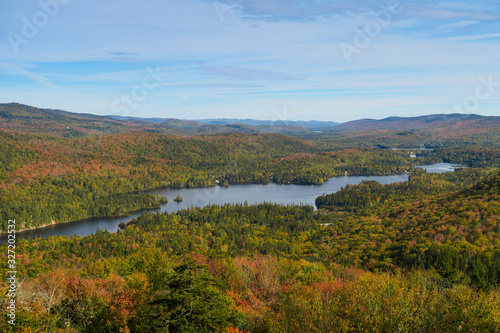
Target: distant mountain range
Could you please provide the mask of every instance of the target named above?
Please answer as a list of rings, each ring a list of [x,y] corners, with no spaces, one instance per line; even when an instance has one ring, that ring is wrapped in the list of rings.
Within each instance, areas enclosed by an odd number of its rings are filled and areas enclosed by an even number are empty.
[[[175,127],[199,127],[205,125],[236,125],[234,124],[252,126],[287,126],[302,127],[311,131],[326,129],[339,125],[340,123],[328,121],[302,121],[280,120],[266,120],[244,119],[227,118],[207,119],[186,120],[182,120],[169,118],[165,119],[161,118],[141,118],[135,117],[113,116],[109,116],[110,118],[120,120],[140,120],[155,123],[169,124]]]
[[[238,123],[253,126],[296,126],[314,130],[319,130],[333,127],[339,125],[340,123],[328,121],[302,121],[280,120],[265,120],[243,119],[238,119],[220,118],[218,119],[208,119],[196,120],[205,124],[212,124],[223,125],[234,124]]]
[[[457,114],[431,115],[415,117],[391,117],[380,120],[366,119],[352,121],[341,124],[329,121],[307,121],[236,119],[223,118],[215,119],[188,120],[165,118],[146,118],[115,116],[101,116],[90,114],[83,114],[51,109],[43,109],[16,103],[0,104],[0,128],[13,131],[28,133],[45,133],[56,134],[66,137],[82,137],[96,135],[134,132],[138,131],[184,136],[224,133],[228,132],[237,133],[272,133],[292,135],[314,134],[319,132],[323,134],[332,133],[395,131],[415,132],[422,134],[439,132],[448,137],[489,133],[493,130],[496,134],[500,129],[500,117],[491,117],[469,114]]]
[[[499,121],[500,117],[489,117],[472,114],[440,114],[438,115],[430,115],[414,117],[391,117],[380,120],[370,119],[364,119],[347,122],[335,127],[332,131],[352,131],[375,130],[426,130],[437,127],[444,127],[456,125],[458,123],[476,123],[479,121]]]
[[[290,135],[300,133],[312,133],[319,131],[328,130],[339,124],[327,121],[268,121],[248,119],[214,119],[188,120],[165,118],[145,118],[118,116],[101,116],[90,114],[83,114],[51,109],[43,109],[16,103],[0,104],[0,128],[28,133],[48,133],[57,134],[67,137],[82,137],[92,135],[123,133],[134,131],[142,131],[183,136],[223,133],[227,132],[242,133],[273,133]]]

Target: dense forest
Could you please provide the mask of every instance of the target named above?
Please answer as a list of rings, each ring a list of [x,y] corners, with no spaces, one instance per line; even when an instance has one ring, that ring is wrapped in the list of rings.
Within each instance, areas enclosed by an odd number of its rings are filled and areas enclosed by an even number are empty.
[[[362,330],[448,332],[459,327],[466,331],[496,331],[500,329],[499,313],[500,253],[499,223],[500,219],[500,174],[488,174],[473,170],[464,170],[461,175],[430,177],[423,173],[417,176],[429,187],[430,195],[416,194],[413,201],[387,199],[361,214],[352,214],[339,219],[337,215],[318,212],[309,206],[284,206],[269,204],[212,206],[185,210],[175,213],[145,213],[117,233],[101,232],[85,237],[52,237],[48,239],[18,240],[19,274],[29,279],[20,290],[22,308],[19,317],[25,327],[40,327],[52,331],[111,332],[115,331],[146,332],[182,331],[317,332],[329,331],[352,332]],[[444,188],[457,186],[443,195],[431,194],[439,182]],[[375,192],[386,193],[382,187],[372,187]],[[476,177],[483,180],[470,185]]]
[[[331,210],[360,213],[364,211],[368,211],[375,206],[387,203],[410,201],[432,195],[442,195],[476,183],[491,174],[493,171],[486,169],[459,169],[455,172],[435,173],[429,173],[422,169],[418,168],[409,177],[408,182],[395,183],[388,185],[382,185],[375,181],[364,181],[358,185],[348,185],[337,192],[317,197],[315,202],[317,207],[324,208]]]
[[[0,154],[0,217],[4,228],[9,216],[16,216],[21,230],[50,224],[79,220],[92,217],[126,215],[135,210],[158,207],[160,199],[152,196],[137,197],[143,191],[160,188],[200,187],[232,184],[267,183],[321,184],[330,177],[347,174],[352,175],[378,175],[399,174],[412,172],[415,164],[456,161],[470,167],[496,167],[499,162],[500,151],[494,148],[468,147],[452,147],[420,152],[418,159],[409,158],[409,150],[389,150],[377,148],[337,148],[319,143],[273,134],[226,134],[185,138],[149,133],[133,133],[95,137],[83,139],[67,139],[56,136],[0,132],[2,147]]]
[[[160,199],[153,196],[138,198],[137,194],[146,190],[169,187],[198,187],[222,185],[253,183],[270,183],[322,184],[326,179],[346,173],[353,175],[371,175],[402,174],[413,170],[413,161],[404,153],[371,148],[336,150],[327,150],[311,142],[275,134],[226,134],[185,138],[149,133],[133,133],[94,137],[83,139],[67,139],[55,136],[0,132],[2,147],[0,154],[0,217],[4,228],[9,216],[15,216],[19,222],[19,230],[50,224],[84,219],[89,217],[123,215],[142,208],[158,207]]]
[[[161,188],[199,187],[236,184],[265,183],[321,184],[330,177],[347,174],[352,175],[383,175],[408,173],[414,171],[414,164],[429,164],[443,161],[457,163],[470,167],[497,167],[500,160],[500,149],[493,144],[499,133],[496,119],[485,117],[424,117],[419,122],[432,121],[432,131],[438,131],[442,140],[435,145],[442,148],[416,151],[417,159],[408,157],[416,145],[433,145],[420,139],[436,139],[437,135],[429,135],[417,121],[414,129],[408,127],[412,119],[390,119],[375,123],[383,127],[377,130],[344,131],[302,134],[302,139],[276,134],[224,133],[215,135],[181,136],[153,133],[155,124],[131,120],[121,121],[105,117],[70,113],[64,111],[40,109],[13,103],[0,105],[0,122],[7,130],[0,130],[1,147],[0,154],[0,216],[3,233],[9,216],[16,216],[19,222],[19,230],[95,217],[126,215],[135,210],[159,207],[161,198],[142,195],[144,191]],[[86,135],[67,136],[58,132],[59,127],[69,129],[80,128]],[[406,124],[405,131],[393,129],[399,123]],[[479,124],[482,130],[470,132],[471,126]],[[389,147],[408,147],[402,150],[390,150]]]
[[[16,219],[16,231],[44,225],[101,216],[122,216],[138,210],[159,207],[167,199],[145,192],[157,188],[229,186],[233,184],[320,184],[333,176],[409,174],[409,181],[386,185],[368,180],[316,198],[316,207],[272,204],[213,205],[170,213],[145,212],[113,233],[102,230],[85,237],[56,236],[43,239],[15,239],[16,295],[16,327],[0,320],[1,332],[308,332],[500,332],[500,164],[499,127],[495,117],[431,116],[414,119],[392,118],[380,121],[364,120],[316,133],[298,133],[294,136],[254,133],[252,128],[227,125],[243,133],[219,133],[221,127],[172,121],[167,124],[144,124],[133,119],[117,120],[16,105],[0,108],[0,221],[4,234],[9,229],[8,220]],[[0,304],[4,310],[9,305],[7,271],[12,269],[7,244],[0,244],[2,277]],[[439,174],[429,173],[415,165],[438,162],[458,163],[466,168]],[[195,136],[186,135],[186,126],[201,127]],[[210,134],[198,135],[206,129]]]

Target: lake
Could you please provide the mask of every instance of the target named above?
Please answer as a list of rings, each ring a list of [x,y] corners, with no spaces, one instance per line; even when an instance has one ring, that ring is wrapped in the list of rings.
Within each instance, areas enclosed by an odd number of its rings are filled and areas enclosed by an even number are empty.
[[[162,205],[160,209],[151,210],[171,213],[194,206],[202,207],[213,204],[222,205],[227,203],[236,204],[255,204],[267,202],[287,205],[300,204],[315,206],[315,198],[320,195],[337,191],[347,184],[358,184],[364,180],[374,180],[384,184],[407,181],[409,175],[394,175],[390,176],[347,176],[331,178],[322,185],[297,185],[293,184],[279,185],[275,184],[259,185],[232,185],[225,187],[170,189],[153,190],[146,192],[163,196],[168,199],[168,203]],[[17,233],[18,238],[44,238],[57,235],[64,236],[71,236],[75,235],[84,236],[95,233],[98,229],[116,232],[119,224],[140,216],[145,211],[140,211],[126,217],[106,218],[94,218],[75,222],[53,225],[42,228]],[[429,172],[438,173],[454,171],[453,164],[439,163],[434,165],[418,166],[420,168],[424,168]],[[174,198],[179,195],[183,198],[183,202],[174,202]]]

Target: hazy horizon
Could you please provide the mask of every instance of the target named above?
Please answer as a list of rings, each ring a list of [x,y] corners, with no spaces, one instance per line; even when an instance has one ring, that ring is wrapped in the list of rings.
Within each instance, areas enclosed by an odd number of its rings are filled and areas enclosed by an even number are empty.
[[[434,114],[468,113],[489,116],[500,114],[500,72],[498,64],[500,47],[500,8],[493,0],[484,0],[472,3],[462,0],[441,2],[404,0],[378,1],[316,0],[312,1],[256,0],[187,0],[182,2],[151,0],[141,2],[130,0],[87,1],[57,0],[6,1],[0,2],[0,27],[4,37],[0,41],[0,102],[12,101],[37,107],[66,110],[71,112],[151,118],[201,119],[216,118],[305,121],[309,120],[343,122],[359,119],[381,119],[393,116],[407,117]]]
[[[181,118],[169,117],[165,118],[161,117],[134,116],[128,115],[99,114],[86,112],[74,112],[70,110],[66,110],[54,108],[43,108],[32,105],[28,105],[26,106],[42,109],[67,112],[76,114],[109,117],[121,117],[143,119],[173,120],[196,121],[221,120],[251,121],[268,122],[330,122],[340,124],[361,120],[384,120],[388,118],[413,118],[431,116],[443,116],[462,115],[469,116],[492,117],[500,117],[495,115],[487,115],[476,113],[463,113],[435,114],[425,114],[413,116],[405,116],[391,115],[380,118],[358,118],[345,121],[342,122],[338,121],[314,119],[295,120],[279,119],[242,118],[217,117],[211,118]],[[15,102],[10,102],[6,103],[0,103],[0,105],[4,104],[17,104],[24,105],[26,104]]]

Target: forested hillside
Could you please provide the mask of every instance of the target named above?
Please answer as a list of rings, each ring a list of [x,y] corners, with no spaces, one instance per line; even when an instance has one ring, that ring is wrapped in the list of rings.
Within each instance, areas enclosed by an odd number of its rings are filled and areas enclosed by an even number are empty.
[[[428,115],[416,117],[391,117],[379,120],[367,119],[351,121],[332,128],[331,131],[340,132],[361,132],[369,130],[382,131],[392,130],[393,131],[404,131],[422,134],[437,141],[451,139],[459,139],[463,141],[481,137],[487,138],[490,134],[499,135],[498,129],[500,125],[500,117],[492,116],[487,117],[473,114],[457,114],[446,114]]]
[[[337,192],[320,196],[316,198],[316,205],[321,208],[327,208],[331,210],[360,213],[365,211],[370,212],[372,208],[382,205],[389,202],[399,202],[410,201],[432,195],[443,195],[471,185],[481,180],[493,172],[486,169],[460,169],[454,172],[449,172],[438,174],[429,173],[422,169],[416,169],[409,177],[407,182],[396,183],[388,185],[383,185],[375,181],[364,181],[358,185],[348,185]]]
[[[338,216],[314,211],[312,207],[263,204],[254,206],[230,205],[190,209],[173,214],[147,213],[132,221],[124,231],[116,233],[101,232],[87,237],[54,237],[42,240],[18,241],[19,273],[30,278],[18,291],[22,306],[18,314],[23,327],[35,327],[56,332],[111,332],[120,330],[134,332],[190,331],[263,332],[300,332],[413,331],[434,332],[465,331],[494,332],[500,329],[500,295],[497,286],[500,281],[500,234],[498,228],[500,220],[500,174],[487,175],[479,171],[465,171],[461,175],[429,177],[425,174],[416,175],[427,185],[419,187],[413,201],[384,200],[361,214],[352,214],[339,221]],[[444,195],[425,195],[419,191],[427,186],[431,193],[440,181],[445,186],[461,188]],[[466,185],[477,177],[485,179],[472,185]]]
[[[0,154],[0,215],[3,226],[11,215],[19,220],[19,230],[47,224],[78,220],[90,217],[124,215],[135,210],[159,206],[159,198],[148,196],[139,199],[136,194],[146,190],[167,187],[187,187],[216,186],[218,180],[221,185],[253,183],[280,183],[319,184],[331,177],[348,173],[354,175],[371,175],[400,174],[413,170],[412,160],[401,152],[394,152],[367,148],[336,151],[329,151],[311,142],[275,134],[226,134],[186,138],[148,133],[133,133],[93,137],[82,139],[67,139],[56,136],[0,132],[2,147]]]
[[[382,148],[404,148],[413,149],[422,147],[431,148],[445,147],[464,148],[482,148],[487,147],[500,149],[500,117],[487,117],[470,114],[444,114],[442,115],[432,115],[416,117],[394,117],[378,120],[369,119],[363,120],[358,120],[341,124],[321,133],[305,133],[296,135],[302,138],[340,147],[370,147],[374,146]]]
[[[478,145],[471,146],[465,145],[461,145],[459,146],[448,147],[427,151],[422,151],[418,154],[423,158],[422,161],[432,162],[437,161],[441,162],[462,164],[462,165],[475,168],[479,168],[498,167],[500,164],[500,148],[482,147]]]
[[[199,121],[194,121],[178,119],[142,118],[111,115],[107,116],[101,116],[90,114],[75,113],[59,110],[43,109],[17,103],[0,104],[0,129],[25,133],[47,134],[48,133],[68,138],[81,138],[94,136],[135,132],[143,132],[184,136],[207,135],[225,133],[273,133],[291,135],[299,133],[311,133],[320,129],[326,129],[336,125],[338,123],[313,121],[308,122],[276,121],[261,121],[248,119],[244,120],[230,119],[207,119]]]
[[[371,210],[363,210],[362,215],[352,215],[343,219],[342,223],[333,224],[322,234],[332,240],[331,246],[335,249],[333,253],[340,255],[338,259],[347,264],[363,265],[372,269],[399,266],[408,268],[419,267],[437,270],[444,277],[453,282],[462,279],[474,282],[484,288],[499,283],[500,271],[499,231],[500,207],[499,175],[498,173],[471,187],[445,195],[421,196],[393,200],[389,199],[382,203],[374,204]],[[375,195],[383,196],[386,191],[374,189]],[[366,185],[358,185],[362,189]]]
[[[6,272],[14,267],[17,273],[16,296],[16,328],[0,320],[1,332],[229,332],[500,332],[500,161],[499,130],[492,119],[479,117],[460,118],[463,128],[434,117],[431,128],[426,129],[422,118],[415,129],[407,127],[317,134],[295,132],[297,137],[251,133],[255,126],[227,124],[202,124],[180,121],[140,123],[130,119],[106,120],[52,110],[31,109],[23,105],[0,109],[0,220],[5,234],[9,218],[16,220],[16,231],[91,217],[126,215],[135,210],[159,207],[166,199],[144,192],[156,188],[227,186],[234,184],[321,184],[332,176],[409,174],[409,182],[384,185],[369,180],[316,198],[317,210],[310,206],[285,206],[272,204],[207,206],[170,213],[143,213],[115,233],[99,231],[92,235],[28,240],[17,237],[15,245],[15,267],[5,244],[0,245],[2,276],[0,303],[4,309],[9,301]],[[438,162],[460,163],[467,168],[440,174],[430,174],[414,165]],[[218,133],[225,125],[243,133]],[[432,147],[427,150],[416,150],[420,146]],[[402,119],[391,119],[392,126]]]

